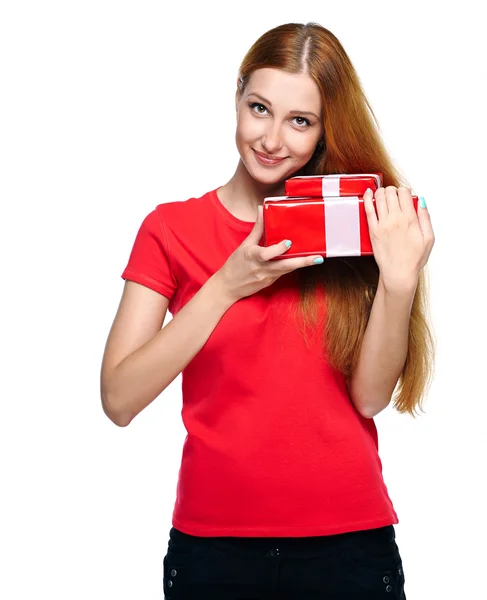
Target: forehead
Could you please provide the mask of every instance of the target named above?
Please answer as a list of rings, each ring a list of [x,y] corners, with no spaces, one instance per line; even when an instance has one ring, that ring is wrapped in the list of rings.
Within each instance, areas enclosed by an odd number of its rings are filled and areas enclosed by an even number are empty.
[[[253,92],[261,94],[271,101],[273,105],[289,105],[290,109],[298,108],[304,110],[310,110],[319,113],[321,109],[321,96],[318,86],[308,74],[292,74],[278,69],[262,68],[255,71],[252,75],[246,88],[247,95]]]

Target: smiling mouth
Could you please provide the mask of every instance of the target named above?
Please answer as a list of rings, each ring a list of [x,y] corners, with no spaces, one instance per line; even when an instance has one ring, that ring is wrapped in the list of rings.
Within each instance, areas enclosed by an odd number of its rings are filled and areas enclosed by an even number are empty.
[[[264,164],[270,164],[268,165],[278,164],[282,162],[287,157],[279,157],[269,158],[254,150],[254,152],[258,160]]]

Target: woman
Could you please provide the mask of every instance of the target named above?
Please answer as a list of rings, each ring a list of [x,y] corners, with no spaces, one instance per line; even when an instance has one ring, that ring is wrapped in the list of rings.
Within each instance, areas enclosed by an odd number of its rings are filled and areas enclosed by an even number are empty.
[[[404,187],[381,142],[353,66],[334,34],[319,25],[290,23],[267,32],[250,48],[240,68],[236,94],[238,167],[227,183],[197,198],[160,204],[143,220],[122,278],[127,282],[107,343],[101,373],[103,409],[118,426],[126,426],[182,372],[183,420],[188,433],[184,445],[175,506],[164,565],[164,592],[166,599],[348,598],[352,599],[405,598],[403,568],[393,525],[399,522],[382,477],[374,416],[387,406],[399,379],[399,390],[393,405],[399,412],[413,415],[430,378],[434,347],[424,313],[426,293],[423,269],[435,241],[426,207],[414,211],[409,187]],[[262,202],[266,196],[284,195],[284,180],[296,175],[382,171],[384,187],[375,192],[376,214],[370,192],[364,197],[374,257],[337,258],[308,257],[270,260],[287,252],[287,241],[265,248],[259,245],[263,233]],[[168,308],[174,318],[161,329]]]

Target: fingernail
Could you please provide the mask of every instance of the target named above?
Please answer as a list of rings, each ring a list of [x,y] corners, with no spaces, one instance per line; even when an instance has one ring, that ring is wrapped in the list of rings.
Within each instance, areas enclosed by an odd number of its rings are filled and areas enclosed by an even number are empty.
[[[292,243],[291,240],[287,240],[286,239],[285,244],[288,249],[290,247]]]
[[[426,208],[426,203],[424,197],[420,197],[419,199],[421,208]]]
[[[318,257],[314,259],[314,263],[316,264],[320,264],[324,262],[324,261],[323,257]]]
[[[372,191],[370,188],[367,188],[365,192],[367,194]]]

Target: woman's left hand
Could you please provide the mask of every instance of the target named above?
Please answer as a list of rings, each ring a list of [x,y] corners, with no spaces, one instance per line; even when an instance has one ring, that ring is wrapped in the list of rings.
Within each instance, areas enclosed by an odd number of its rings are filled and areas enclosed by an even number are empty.
[[[419,273],[426,263],[433,247],[435,239],[428,210],[420,206],[418,201],[418,213],[414,208],[410,188],[389,186],[379,188],[374,194],[370,191],[366,192],[363,197],[374,257],[380,269],[380,278],[387,289],[400,291],[413,288],[417,285]],[[374,197],[377,213],[374,209],[373,199]]]

